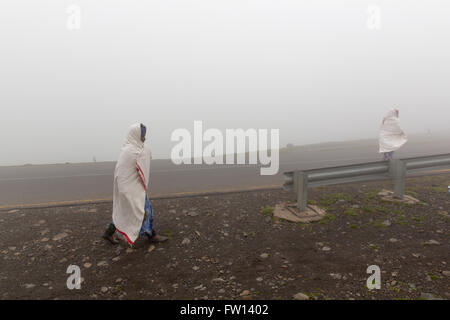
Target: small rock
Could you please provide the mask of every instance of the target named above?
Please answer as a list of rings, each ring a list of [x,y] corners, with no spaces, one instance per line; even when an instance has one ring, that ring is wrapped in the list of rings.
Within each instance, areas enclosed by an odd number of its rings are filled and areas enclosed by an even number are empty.
[[[265,259],[269,257],[270,256],[266,253],[263,253],[259,256],[263,259]]]
[[[190,244],[191,240],[190,242],[190,239],[186,238],[184,238],[181,244],[183,245],[187,245]]]
[[[35,287],[35,284],[25,284],[25,288],[27,289],[31,289]]]
[[[194,211],[190,211],[192,212],[187,213],[187,215],[193,217],[198,216],[198,213]]]
[[[241,296],[248,296],[250,293],[250,291],[248,290],[243,290],[240,295]]]
[[[122,282],[122,278],[117,278],[115,282],[118,283]]]
[[[128,254],[134,252],[133,248],[127,248],[125,252]]]
[[[308,300],[309,298],[306,294],[302,293],[298,293],[296,294],[292,297],[296,300]]]
[[[85,263],[83,266],[86,268],[89,268],[93,265],[90,263]]]
[[[8,211],[8,213],[15,213],[21,211],[17,209],[12,210]]]
[[[321,249],[324,251],[329,251],[332,249],[329,247],[325,246]]]
[[[256,281],[260,282],[264,280],[263,279],[262,277],[258,277],[257,279],[256,277]]]
[[[153,251],[156,247],[154,245],[150,245],[150,246],[147,251],[149,253]]]
[[[446,216],[449,216],[448,212],[443,210],[439,210],[441,211],[438,211],[438,214],[448,217]]]
[[[106,287],[102,287],[101,290],[102,293],[106,293],[108,290],[108,288]]]
[[[120,257],[118,256],[113,258],[112,257],[112,261],[116,262],[120,260]]]
[[[432,239],[423,243],[425,244],[423,245],[437,245],[441,244],[437,241]]]
[[[398,242],[398,239],[394,238],[390,238],[389,241],[393,243]]]
[[[334,279],[340,279],[342,278],[341,274],[337,273],[336,274],[334,273],[330,273],[330,276]]]
[[[216,283],[222,283],[226,281],[222,278],[216,278],[211,280],[213,281],[211,282]]]
[[[446,276],[450,277],[450,271],[442,271],[442,274]]]
[[[100,266],[98,267],[103,266],[108,266],[108,263],[106,261],[102,261],[98,263],[97,266]]]
[[[382,225],[386,226],[390,226],[391,224],[392,223],[388,220],[386,220],[382,222]]]
[[[54,241],[58,241],[68,236],[69,235],[65,232],[58,234],[55,236],[54,236],[52,240]]]

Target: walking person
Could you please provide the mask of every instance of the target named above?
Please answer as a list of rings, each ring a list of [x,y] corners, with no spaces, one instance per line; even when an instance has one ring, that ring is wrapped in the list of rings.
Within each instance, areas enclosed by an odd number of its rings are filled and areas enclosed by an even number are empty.
[[[150,241],[158,242],[167,241],[167,237],[156,234],[153,223],[154,212],[148,196],[148,189],[151,154],[150,149],[144,144],[146,135],[146,127],[142,124],[137,123],[131,126],[122,148],[120,155],[115,168],[114,179],[112,220],[102,237],[113,244],[119,244],[114,236],[115,232],[121,234],[127,241],[132,246],[137,238],[146,234]]]
[[[407,136],[401,128],[399,118],[399,113],[398,109],[392,109],[384,116],[380,130],[379,139],[379,153],[383,153],[383,160],[389,160],[393,159],[394,152],[404,145],[407,141]]]

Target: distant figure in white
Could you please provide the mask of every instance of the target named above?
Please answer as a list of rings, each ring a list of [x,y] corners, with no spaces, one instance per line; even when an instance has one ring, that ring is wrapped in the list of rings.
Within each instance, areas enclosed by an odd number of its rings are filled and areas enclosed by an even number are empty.
[[[380,130],[379,141],[379,153],[383,153],[383,160],[391,160],[393,157],[393,153],[401,147],[407,142],[407,137],[403,130],[401,129],[399,119],[399,113],[398,109],[392,109],[384,116]]]
[[[143,124],[137,123],[130,127],[115,168],[114,178],[113,205],[112,221],[102,237],[114,244],[118,244],[118,242],[114,237],[116,232],[122,235],[128,242],[132,246],[136,239],[141,235],[145,235],[153,242],[158,242],[167,241],[167,237],[156,234],[153,225],[153,209],[150,202],[148,192],[151,154],[150,150],[144,143],[146,139],[146,128]]]

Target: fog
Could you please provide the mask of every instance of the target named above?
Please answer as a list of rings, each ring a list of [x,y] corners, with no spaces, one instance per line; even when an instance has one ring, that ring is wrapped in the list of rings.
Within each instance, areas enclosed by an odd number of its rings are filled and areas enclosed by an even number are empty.
[[[449,134],[450,100],[450,5],[448,1],[373,1],[356,0],[350,1],[184,0],[137,1],[129,0],[71,0],[1,0],[0,9],[0,165],[77,162],[116,160],[128,127],[137,121],[148,126],[148,142],[155,158],[168,158],[175,143],[170,141],[171,132],[180,127],[193,131],[193,120],[202,120],[205,128],[249,128],[280,129],[280,146],[352,139],[376,138],[383,115],[391,108],[398,108],[403,129],[409,134],[442,133]],[[67,11],[71,4],[81,8],[79,29],[68,28],[67,22],[73,13]],[[367,23],[373,17],[372,6],[380,9],[376,26]]]

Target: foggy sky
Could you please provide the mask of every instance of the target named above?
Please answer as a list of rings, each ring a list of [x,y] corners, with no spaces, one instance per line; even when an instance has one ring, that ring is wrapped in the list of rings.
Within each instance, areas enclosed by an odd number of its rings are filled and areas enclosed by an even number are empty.
[[[168,158],[175,143],[170,141],[171,132],[179,127],[193,131],[193,120],[203,120],[204,128],[273,128],[280,129],[280,147],[290,143],[299,144],[377,137],[382,116],[392,107],[399,108],[402,127],[409,134],[449,130],[450,111],[450,5],[448,1],[313,0],[309,1],[225,0],[100,0],[39,0],[1,0],[0,8],[0,165],[34,163],[79,162],[116,160],[129,125],[140,121],[148,126],[148,140],[155,158]],[[68,15],[66,11],[71,3],[81,7],[81,30],[69,30],[66,26]],[[366,25],[370,4],[381,8],[381,30],[370,30]]]

